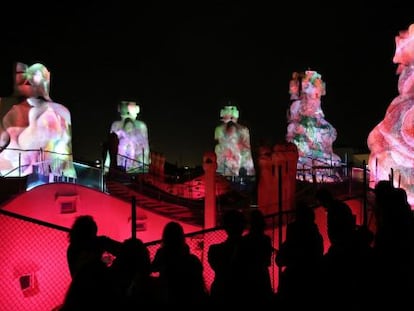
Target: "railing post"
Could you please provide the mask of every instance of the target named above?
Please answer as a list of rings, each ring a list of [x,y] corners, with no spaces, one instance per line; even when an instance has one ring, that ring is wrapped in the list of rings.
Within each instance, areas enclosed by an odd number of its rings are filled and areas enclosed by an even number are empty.
[[[101,191],[104,192],[105,190],[105,181],[104,177],[105,173],[105,159],[104,157],[101,161]]]
[[[278,167],[278,192],[279,196],[278,205],[278,215],[279,213],[278,220],[278,249],[282,248],[281,247],[283,236],[282,227],[283,229],[283,218],[282,220],[283,215],[282,213],[283,209],[282,200],[283,200],[282,191],[283,190],[282,183],[282,167],[280,164]],[[278,280],[280,281],[282,274],[282,270],[283,269],[279,268],[278,273]]]
[[[136,218],[137,220],[136,213],[136,197],[134,196],[132,196],[131,201],[131,237],[132,239],[136,239]]]
[[[363,161],[363,225],[366,226],[367,226],[367,186],[367,174],[366,163],[364,159]]]
[[[18,163],[18,167],[19,167],[18,171],[19,173],[19,177],[21,177],[21,152],[19,152]]]
[[[350,198],[352,195],[352,191],[353,175],[353,170],[351,166],[351,162],[347,163],[347,168],[348,174],[347,172],[348,178],[348,194]]]

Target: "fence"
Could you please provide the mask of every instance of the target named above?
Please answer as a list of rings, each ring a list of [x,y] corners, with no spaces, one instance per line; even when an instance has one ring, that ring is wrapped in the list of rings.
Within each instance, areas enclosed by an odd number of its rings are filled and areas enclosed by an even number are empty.
[[[66,250],[68,243],[67,237],[68,229],[15,214],[0,209],[0,233],[3,238],[0,247],[1,260],[0,273],[1,280],[0,285],[0,311],[17,310],[23,310],[38,311],[51,310],[62,302],[71,279],[67,265]],[[207,262],[207,253],[211,244],[222,242],[227,238],[223,229],[219,227],[187,234],[186,239],[192,253],[196,254],[203,264],[205,280],[208,290],[214,278],[214,273]],[[267,215],[267,233],[272,237],[274,249],[279,248],[279,240],[285,236],[285,226],[294,216],[294,211],[281,214]],[[277,291],[279,269],[276,265],[273,257],[269,269],[274,291]],[[146,243],[152,259],[160,244],[160,240]],[[362,198],[356,198],[355,212],[361,211],[363,202]],[[324,232],[324,223],[322,218],[325,214],[320,214],[320,230]]]
[[[3,241],[0,245],[0,257],[2,264],[0,268],[0,302],[0,311],[17,310],[23,310],[38,311],[51,310],[62,302],[66,291],[71,281],[66,258],[67,238],[68,228],[58,226],[16,214],[0,209],[0,233]],[[227,238],[223,228],[218,227],[209,230],[205,230],[188,234],[186,236],[191,252],[197,255],[203,263],[205,280],[208,290],[214,278],[214,273],[208,263],[206,255],[211,244],[222,242]],[[294,218],[294,211],[285,211],[281,214],[267,215],[267,232],[272,238],[274,248],[277,249],[285,234],[285,225]],[[354,213],[361,216],[356,220],[361,224],[366,218],[366,198],[361,195],[367,193],[355,191],[360,189],[351,187],[352,178],[349,184],[343,183],[337,184],[336,194],[345,194],[348,200],[354,199]],[[94,188],[102,188],[101,169],[92,169],[79,165],[77,170],[78,176],[76,182],[82,180],[86,185],[90,184]],[[269,270],[272,280],[273,290],[277,291],[279,269],[276,265],[273,256]],[[152,259],[160,244],[160,240],[147,243]],[[319,214],[319,223],[321,231],[325,230],[324,215]],[[306,185],[310,188],[310,194],[317,189],[317,184]],[[366,177],[366,171],[361,172]]]

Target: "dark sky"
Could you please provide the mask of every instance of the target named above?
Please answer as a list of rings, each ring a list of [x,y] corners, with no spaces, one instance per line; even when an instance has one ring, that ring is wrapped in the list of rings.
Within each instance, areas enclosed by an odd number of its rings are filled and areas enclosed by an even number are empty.
[[[361,1],[349,1],[329,7],[317,1],[309,1],[304,6],[299,0],[285,3],[270,1],[266,4],[256,2],[196,1],[192,4],[165,3],[148,1],[107,4],[92,4],[85,1],[80,6],[57,1],[44,7],[19,7],[3,10],[0,24],[2,31],[1,51],[3,64],[13,61],[20,61],[30,65],[41,61],[51,72],[51,96],[53,100],[68,107],[72,115],[74,159],[91,161],[100,157],[102,142],[106,139],[111,123],[117,119],[117,105],[120,100],[136,100],[142,109],[139,118],[148,125],[151,150],[165,153],[168,162],[184,165],[200,164],[205,151],[214,150],[214,128],[219,122],[220,108],[229,101],[238,106],[240,113],[239,123],[249,127],[253,149],[263,142],[274,144],[286,136],[286,110],[289,106],[288,86],[292,71],[317,70],[326,84],[326,94],[321,100],[326,119],[337,129],[338,135],[333,147],[366,148],[366,140],[369,132],[383,117],[386,109],[397,93],[396,65],[392,63],[395,46],[394,40],[399,31],[407,28],[414,20],[406,1],[369,5]]]

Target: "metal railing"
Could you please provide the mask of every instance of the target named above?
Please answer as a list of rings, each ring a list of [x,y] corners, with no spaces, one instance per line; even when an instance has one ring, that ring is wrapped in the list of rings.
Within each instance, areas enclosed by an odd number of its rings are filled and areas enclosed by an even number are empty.
[[[5,310],[12,306],[14,310],[25,310],[36,311],[51,310],[62,302],[67,288],[71,281],[66,259],[67,238],[68,228],[26,217],[0,209],[0,233],[3,238],[3,242],[0,246],[0,252],[5,259],[0,267],[0,300]],[[226,239],[225,231],[219,227],[187,234],[186,239],[192,253],[198,256],[203,264],[205,280],[208,290],[214,278],[214,273],[208,263],[207,253],[209,248],[212,244],[221,242]],[[266,232],[272,237],[273,247],[277,250],[285,235],[286,224],[294,218],[294,210],[288,210],[265,216],[268,225]],[[77,176],[75,180],[69,181],[81,184],[97,189],[102,189],[102,181],[103,169],[77,163],[73,163]],[[280,270],[275,263],[273,255],[269,269],[274,292],[277,291]],[[152,259],[160,245],[161,241],[157,240],[146,243]],[[366,218],[366,200],[359,191],[355,196],[364,212],[362,213]],[[40,177],[45,176],[40,169],[37,175],[31,173],[32,182],[39,181]],[[131,219],[131,237],[140,236],[133,226],[137,222]],[[314,183],[307,194],[312,196],[317,187]],[[43,181],[45,183],[59,181],[54,178]],[[243,212],[248,213],[252,207],[248,207]],[[132,203],[131,214],[136,207]],[[361,172],[366,178],[366,169]],[[341,191],[348,191],[346,185]],[[366,196],[366,191],[361,193]],[[61,178],[57,174],[55,178]],[[350,191],[348,195],[354,195]]]
[[[24,310],[36,311],[51,310],[62,303],[67,289],[71,280],[66,258],[68,228],[61,227],[54,224],[41,221],[5,211],[0,209],[0,232],[4,241],[0,246],[0,252],[6,259],[0,267],[0,300],[5,311],[13,306],[13,310]],[[227,236],[222,226],[210,229],[186,234],[186,240],[190,248],[191,253],[195,254],[202,262],[204,279],[208,290],[214,279],[214,272],[208,262],[207,253],[212,244],[223,242]],[[274,249],[278,249],[285,235],[286,226],[294,217],[294,211],[290,210],[266,216],[267,229],[266,233],[271,237]],[[273,253],[269,270],[274,293],[277,291],[280,270],[275,261],[275,253]],[[160,240],[145,243],[152,259],[161,244]],[[139,237],[139,232],[131,233],[131,237]],[[25,279],[30,280],[27,284],[23,284]],[[360,205],[364,204],[361,198]],[[243,212],[248,213],[249,208]]]

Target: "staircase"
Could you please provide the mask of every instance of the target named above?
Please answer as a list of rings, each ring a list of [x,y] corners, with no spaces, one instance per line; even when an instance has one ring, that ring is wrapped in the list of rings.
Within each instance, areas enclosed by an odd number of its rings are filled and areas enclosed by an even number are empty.
[[[142,194],[135,190],[132,184],[124,183],[112,180],[106,180],[106,190],[109,194],[114,196],[127,202],[131,202],[132,198],[135,197],[137,206],[141,208],[172,219],[196,226],[203,226],[204,218],[204,213],[203,209],[195,209],[151,198]]]

